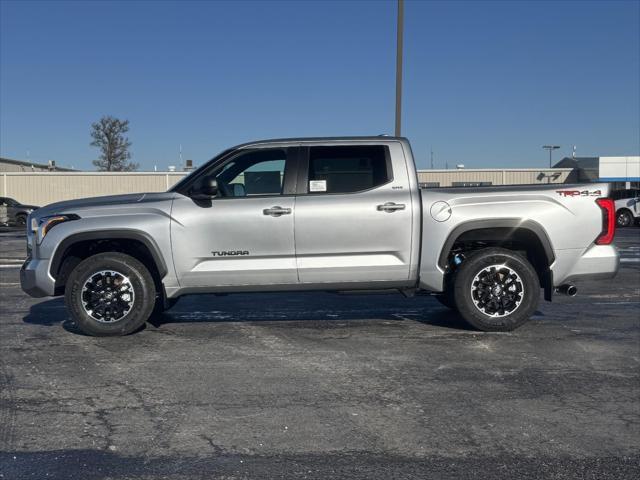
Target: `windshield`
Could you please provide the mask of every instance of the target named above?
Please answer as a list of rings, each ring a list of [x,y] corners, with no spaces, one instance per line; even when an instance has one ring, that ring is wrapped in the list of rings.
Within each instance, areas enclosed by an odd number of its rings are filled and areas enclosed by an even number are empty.
[[[174,185],[167,191],[172,192],[179,192],[183,189],[181,188],[192,180],[189,179],[194,178],[200,174],[203,170],[207,168],[214,163],[220,160],[235,149],[227,149],[217,155],[207,162],[191,172]]]
[[[15,200],[11,198],[4,198],[4,203],[8,206],[16,206],[20,204]]]

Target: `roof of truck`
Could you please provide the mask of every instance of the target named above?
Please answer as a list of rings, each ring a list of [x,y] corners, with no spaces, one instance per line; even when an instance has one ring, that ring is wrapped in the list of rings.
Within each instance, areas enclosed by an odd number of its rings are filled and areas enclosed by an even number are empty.
[[[406,137],[399,137],[387,135],[378,135],[374,136],[369,136],[317,137],[303,137],[285,138],[267,139],[247,142],[231,148],[235,149],[262,144],[298,143],[337,142],[347,142],[352,141],[356,142],[393,141],[407,141]]]

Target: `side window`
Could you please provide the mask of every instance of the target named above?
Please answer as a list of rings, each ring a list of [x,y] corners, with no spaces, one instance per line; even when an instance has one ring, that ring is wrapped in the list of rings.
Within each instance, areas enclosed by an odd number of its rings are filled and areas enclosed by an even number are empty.
[[[392,175],[387,147],[380,145],[366,146],[310,147],[309,159],[308,192],[312,194],[323,193],[351,193],[367,190],[385,184],[392,180]]]
[[[223,168],[216,176],[219,191],[222,197],[239,197],[261,195],[278,195],[282,193],[286,160],[286,152],[282,149],[268,149],[248,152],[240,155],[229,162]]]

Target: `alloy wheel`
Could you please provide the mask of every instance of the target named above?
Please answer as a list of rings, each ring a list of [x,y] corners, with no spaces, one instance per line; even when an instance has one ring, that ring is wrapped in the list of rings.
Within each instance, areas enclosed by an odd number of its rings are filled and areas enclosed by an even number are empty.
[[[131,310],[134,304],[135,298],[134,290],[130,280],[123,274],[119,272],[111,270],[101,270],[90,275],[84,283],[81,293],[82,305],[86,313],[98,322],[105,323],[114,323],[124,318]]]
[[[524,296],[524,285],[522,280],[516,271],[509,267],[503,264],[501,265],[492,265],[484,268],[476,274],[471,284],[471,296],[474,304],[477,309],[484,314],[491,317],[503,317],[511,314],[517,310],[522,303]]]

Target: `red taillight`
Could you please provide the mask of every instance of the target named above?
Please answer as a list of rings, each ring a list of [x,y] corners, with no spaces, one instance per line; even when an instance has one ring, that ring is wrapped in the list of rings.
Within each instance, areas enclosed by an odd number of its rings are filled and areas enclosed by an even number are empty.
[[[603,227],[602,231],[595,241],[596,245],[608,245],[612,243],[615,235],[615,206],[614,201],[610,198],[599,198],[595,201],[602,210],[603,220]]]

